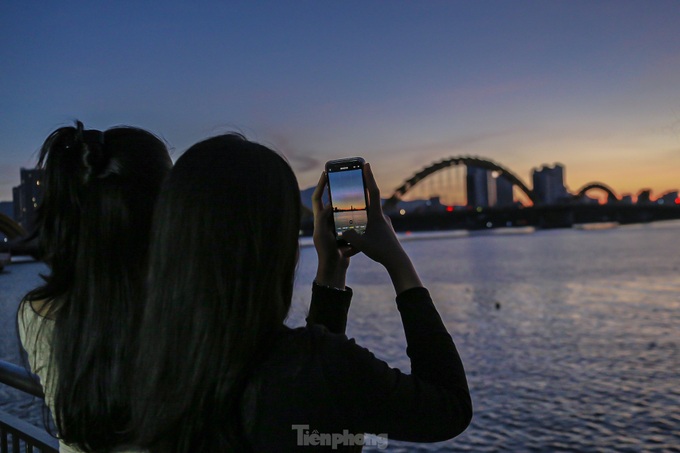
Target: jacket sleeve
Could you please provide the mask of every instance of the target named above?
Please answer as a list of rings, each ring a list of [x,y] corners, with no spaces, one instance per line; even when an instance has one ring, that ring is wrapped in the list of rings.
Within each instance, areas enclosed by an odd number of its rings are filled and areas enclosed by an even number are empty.
[[[411,361],[412,374],[408,375],[378,359],[369,351],[343,336],[326,334],[320,349],[323,359],[324,374],[336,398],[333,412],[351,432],[365,432],[386,436],[390,439],[418,442],[433,442],[446,440],[456,436],[465,430],[472,418],[472,405],[463,365],[455,346],[425,288],[413,288],[397,296],[397,305],[401,315],[407,342],[407,353]]]
[[[338,334],[344,334],[346,328],[348,312],[353,294],[352,289],[348,287],[343,291],[326,287],[313,283],[312,290],[312,296],[308,315],[306,319],[308,327],[311,324],[317,324],[325,326],[330,332]]]

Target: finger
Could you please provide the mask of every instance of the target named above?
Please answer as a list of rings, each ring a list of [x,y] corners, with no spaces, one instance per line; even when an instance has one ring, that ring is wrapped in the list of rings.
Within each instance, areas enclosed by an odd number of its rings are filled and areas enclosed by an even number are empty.
[[[369,196],[373,199],[380,200],[380,192],[371,169],[370,163],[366,163],[364,167],[364,171],[365,183],[369,193]]]
[[[392,223],[391,218],[387,215],[383,215],[384,218],[386,223],[391,227],[392,227]]]
[[[322,199],[324,190],[327,183],[327,177],[325,172],[322,172],[321,176],[313,193],[312,198],[312,202],[313,212],[316,213],[320,211],[324,208]]]
[[[321,219],[328,228],[332,231],[334,226],[333,215],[333,210],[331,206],[332,205],[326,205],[321,212]]]
[[[332,209],[330,205],[326,205],[321,209],[315,212],[314,220],[315,228],[318,226],[332,233],[333,225],[332,213]]]
[[[368,192],[370,205],[369,206],[369,212],[373,217],[377,214],[382,214],[382,209],[381,205],[380,192],[376,182],[369,163],[366,163],[364,167],[364,176],[366,187]]]
[[[350,258],[360,252],[358,249],[350,245],[346,245],[348,246],[343,246],[340,250],[343,257],[348,258]]]

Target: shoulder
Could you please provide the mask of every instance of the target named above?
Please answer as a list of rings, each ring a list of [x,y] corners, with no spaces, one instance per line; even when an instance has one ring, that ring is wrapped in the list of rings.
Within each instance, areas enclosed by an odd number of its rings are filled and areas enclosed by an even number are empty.
[[[343,334],[332,333],[324,325],[310,324],[304,327],[293,328],[285,327],[279,332],[272,344],[271,349],[267,351],[262,360],[256,367],[255,380],[272,380],[291,379],[303,381],[314,375],[322,374],[327,362],[337,360],[337,356],[342,356],[345,348],[357,347],[353,339],[349,339]]]
[[[369,350],[356,343],[353,338],[349,338],[344,334],[331,332],[324,325],[311,324],[304,327],[289,330],[284,341],[280,342],[271,358],[281,367],[289,371],[303,381],[308,380],[307,385],[311,387],[315,385],[311,381],[322,381],[327,385],[357,385],[366,386],[365,380],[367,376],[383,375],[389,372],[389,366],[384,361],[379,359]]]
[[[21,303],[31,309],[36,315],[47,318],[52,319],[54,314],[50,312],[53,305],[53,300],[44,299],[40,300],[25,300]]]
[[[30,301],[24,298],[19,306],[17,314],[17,321],[20,338],[25,347],[29,345],[28,343],[36,343],[39,335],[45,332],[45,329],[51,329],[55,321],[50,317],[46,316],[49,312],[49,302],[45,301]]]
[[[31,370],[36,374],[40,376],[42,382],[46,382],[47,377],[46,373],[49,366],[51,351],[52,336],[54,325],[54,320],[41,315],[34,308],[31,302],[27,300],[23,300],[20,305],[17,316],[17,327],[21,343],[27,354]],[[47,388],[46,391],[46,400],[52,400]]]
[[[347,334],[331,332],[326,326],[319,324],[308,324],[307,326],[294,329],[290,329],[285,342],[289,348],[292,346],[298,350],[304,350],[307,354],[309,358],[315,358],[320,362],[324,362],[328,359],[334,360],[336,355],[342,355],[352,351],[356,352],[357,350],[368,352],[366,349],[356,344],[355,340],[346,336]]]

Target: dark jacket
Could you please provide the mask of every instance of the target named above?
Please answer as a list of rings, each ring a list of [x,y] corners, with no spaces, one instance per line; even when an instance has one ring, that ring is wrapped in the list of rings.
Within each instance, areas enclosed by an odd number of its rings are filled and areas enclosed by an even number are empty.
[[[251,380],[244,395],[243,414],[247,437],[255,451],[309,451],[315,448],[332,451],[360,451],[362,439],[355,434],[369,433],[386,436],[386,439],[369,439],[375,446],[393,440],[420,442],[435,442],[452,438],[464,431],[472,418],[472,405],[463,366],[455,346],[425,288],[414,288],[401,293],[396,300],[404,327],[412,374],[408,375],[390,366],[344,335],[347,317],[352,294],[351,290],[343,292],[314,285],[307,326],[294,329],[284,327],[276,339],[274,348]]]

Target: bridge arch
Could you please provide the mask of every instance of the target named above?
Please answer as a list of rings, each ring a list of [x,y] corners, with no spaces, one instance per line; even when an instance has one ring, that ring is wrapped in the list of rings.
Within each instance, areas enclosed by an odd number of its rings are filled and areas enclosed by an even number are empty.
[[[603,191],[607,193],[609,197],[619,201],[619,198],[615,192],[610,187],[605,184],[598,182],[592,182],[585,185],[578,190],[574,198],[580,198],[584,196],[586,192],[592,189],[598,189]]]
[[[477,167],[492,171],[498,172],[500,177],[504,177],[526,194],[529,199],[535,204],[536,200],[533,192],[515,175],[507,169],[496,163],[490,160],[475,157],[463,156],[458,156],[445,159],[434,163],[424,168],[405,181],[402,185],[398,187],[384,205],[385,210],[393,209],[406,193],[422,180],[431,175],[437,172],[453,166],[461,165]]]
[[[0,232],[6,235],[9,239],[13,239],[17,237],[25,236],[26,232],[19,224],[7,216],[0,213]]]

